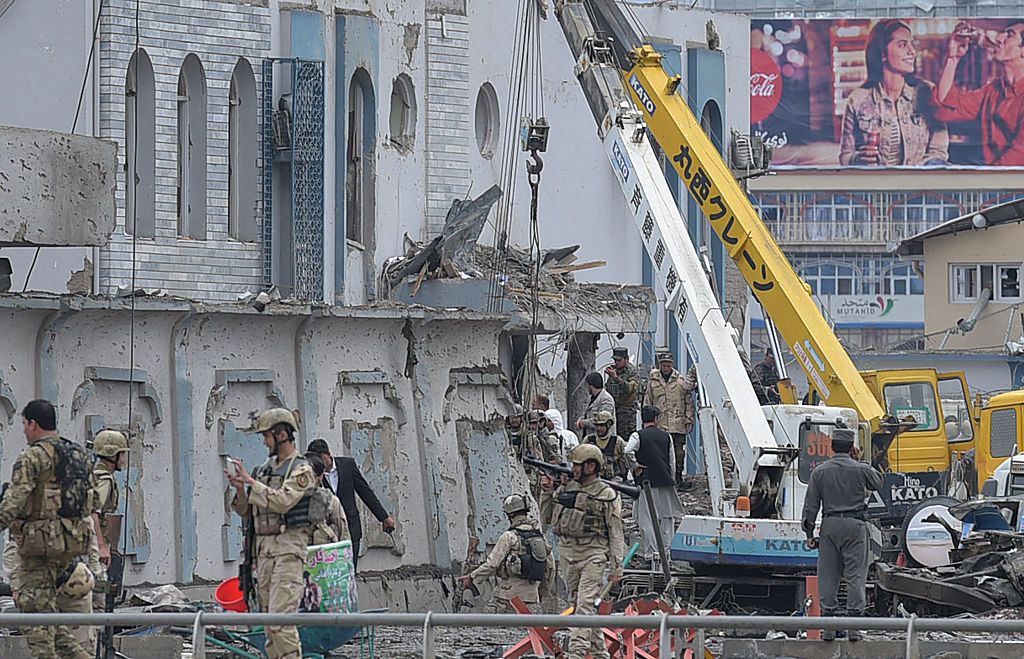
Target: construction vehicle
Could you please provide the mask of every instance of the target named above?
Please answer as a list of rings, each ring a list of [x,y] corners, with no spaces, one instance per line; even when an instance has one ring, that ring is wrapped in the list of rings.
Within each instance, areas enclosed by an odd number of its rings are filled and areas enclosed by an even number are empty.
[[[808,548],[799,520],[807,478],[815,460],[828,457],[831,429],[836,426],[858,428],[857,412],[848,408],[794,405],[760,406],[739,351],[737,334],[723,316],[707,270],[691,240],[648,137],[642,117],[630,101],[614,61],[610,43],[599,38],[584,2],[563,2],[558,9],[558,19],[577,62],[577,74],[598,127],[598,134],[666,296],[666,309],[677,319],[688,355],[697,369],[701,403],[700,418],[713,505],[713,515],[685,517],[672,542],[671,558],[688,561],[699,570],[719,570],[723,567],[754,566],[759,570],[795,572],[816,565],[816,551]],[[727,442],[735,464],[729,486],[717,440],[720,432]],[[866,426],[860,429],[862,437],[868,437]]]
[[[561,13],[582,4],[587,8],[579,11],[600,26],[589,43],[575,44],[574,52],[581,52],[579,68],[612,56],[621,70],[601,72],[600,84],[607,87],[613,77],[624,87],[654,141],[659,144],[733,260],[785,344],[805,372],[815,400],[831,407],[853,409],[869,432],[872,462],[887,473],[881,497],[871,502],[869,512],[885,526],[895,527],[914,503],[937,494],[955,492],[964,496],[976,482],[964,460],[977,434],[977,424],[963,373],[941,374],[932,369],[859,371],[813,300],[809,287],[799,278],[721,156],[692,113],[683,94],[681,76],[668,74],[662,67],[661,56],[652,45],[641,40],[614,0],[583,0],[565,3]],[[950,411],[940,393],[967,414],[973,438],[950,443],[943,424]],[[783,402],[797,402],[793,390],[782,382]]]

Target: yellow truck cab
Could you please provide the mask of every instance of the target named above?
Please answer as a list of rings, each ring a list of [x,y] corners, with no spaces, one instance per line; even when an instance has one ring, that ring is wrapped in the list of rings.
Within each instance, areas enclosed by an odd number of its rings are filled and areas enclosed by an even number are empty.
[[[1010,457],[1024,450],[1024,389],[994,395],[980,412],[980,430],[975,448],[979,492],[986,480],[993,475],[997,467]]]
[[[865,382],[888,413],[901,420],[915,422],[915,426],[898,434],[888,448],[888,464],[893,471],[906,473],[939,472],[949,468],[951,455],[964,453],[972,447],[975,434],[973,409],[967,394],[966,380],[963,373],[938,373],[933,368],[861,371]]]

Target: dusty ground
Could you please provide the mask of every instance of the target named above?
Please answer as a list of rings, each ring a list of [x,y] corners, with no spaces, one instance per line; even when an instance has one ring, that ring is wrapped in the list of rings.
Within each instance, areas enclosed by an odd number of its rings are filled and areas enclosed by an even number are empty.
[[[464,629],[437,629],[435,637],[435,645],[438,659],[481,659],[493,657],[500,657],[505,649],[523,637],[526,632],[510,629],[462,628]],[[420,659],[422,655],[422,631],[418,629],[389,627],[378,627],[373,641],[375,657],[391,659]],[[370,642],[367,638],[357,645],[356,641],[330,656],[354,659],[362,657],[369,657]]]

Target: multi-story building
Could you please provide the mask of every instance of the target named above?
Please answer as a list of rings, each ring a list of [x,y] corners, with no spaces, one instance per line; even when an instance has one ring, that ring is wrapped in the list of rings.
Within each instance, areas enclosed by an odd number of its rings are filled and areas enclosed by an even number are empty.
[[[237,519],[223,509],[222,457],[230,454],[256,464],[264,449],[243,432],[251,411],[281,403],[302,411],[301,441],[324,435],[340,453],[354,455],[399,522],[399,545],[367,520],[366,564],[376,571],[428,564],[445,568],[464,557],[468,538],[478,532],[485,543],[501,528],[500,497],[523,483],[509,459],[501,423],[526,349],[523,334],[549,332],[539,366],[563,383],[574,346],[579,370],[605,364],[612,343],[624,343],[643,356],[658,341],[686,351],[673,319],[640,295],[654,279],[574,74],[568,47],[554,19],[539,24],[544,69],[527,81],[510,68],[510,55],[523,47],[523,13],[539,3],[438,0],[392,3],[362,0],[304,3],[277,0],[0,0],[0,123],[90,135],[117,143],[116,229],[100,247],[2,247],[0,257],[12,260],[14,295],[0,295],[0,312],[6,324],[0,348],[0,456],[6,469],[23,442],[15,417],[20,405],[38,394],[57,402],[62,430],[79,439],[108,424],[133,431],[128,533],[129,581],[155,583],[221,579],[234,573],[240,542]],[[399,303],[426,301],[428,281],[416,297],[386,301],[381,275],[387,260],[437,236],[453,204],[500,184],[504,209],[496,208],[479,242],[495,245],[494,224],[504,217],[511,245],[530,245],[529,187],[517,137],[522,113],[514,89],[528,83],[552,129],[538,196],[540,244],[545,248],[579,244],[578,259],[607,264],[575,273],[580,282],[613,282],[576,298],[552,292],[556,305],[539,330],[522,314],[455,291],[429,310]],[[723,136],[748,125],[746,18],[646,8],[638,13],[673,70],[685,72],[690,103],[724,147]],[[237,298],[274,286],[286,300],[276,304]],[[714,19],[722,46],[708,48],[705,23]],[[501,271],[471,281],[466,290],[489,282],[506,285]],[[694,208],[680,201],[695,233],[702,226]],[[436,578],[410,596],[441,592]],[[718,274],[724,273],[720,248],[711,254]],[[111,297],[133,286],[143,295]]]
[[[866,77],[865,43],[876,18],[911,20],[917,57],[916,74],[927,80],[937,80],[947,39],[960,20],[994,30],[998,22],[988,17],[1019,17],[1020,4],[1003,0],[929,0],[922,2],[803,0],[795,2],[751,0],[707,0],[700,5],[751,17],[752,56],[763,52],[779,83],[794,84],[793,96],[764,85],[756,60],[752,67],[752,94],[767,94],[774,108],[774,125],[754,123],[753,132],[763,132],[776,145],[803,143],[805,156],[794,168],[793,149],[777,148],[776,174],[750,183],[751,196],[802,278],[807,281],[843,341],[854,350],[881,351],[924,347],[924,280],[906,263],[892,254],[893,247],[903,239],[957,217],[1021,195],[1020,172],[1007,167],[984,169],[954,165],[924,169],[846,167],[820,154],[826,144],[838,143],[847,97]],[[949,161],[970,162],[970,142],[978,139],[960,124],[950,126]],[[990,70],[987,56],[971,61],[972,76]],[[753,310],[753,342],[763,340],[759,310]],[[802,92],[804,105],[792,101]]]

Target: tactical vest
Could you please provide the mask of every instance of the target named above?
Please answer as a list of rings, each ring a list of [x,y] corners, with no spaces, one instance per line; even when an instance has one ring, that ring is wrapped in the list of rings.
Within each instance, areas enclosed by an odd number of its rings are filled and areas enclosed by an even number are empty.
[[[311,522],[310,510],[314,492],[320,488],[314,488],[289,510],[282,515],[257,506],[254,511],[254,527],[256,535],[263,536],[280,534],[291,528],[308,528],[318,522]],[[308,464],[305,459],[295,454],[292,458],[273,467],[269,460],[259,467],[253,477],[258,481],[273,489],[280,489],[295,467]]]
[[[595,433],[587,435],[584,439],[585,443],[589,443],[598,447],[604,456],[604,465],[601,470],[600,475],[604,478],[611,478],[615,476],[624,476],[620,459],[616,454],[616,447],[621,438],[615,434],[609,434],[607,445],[602,448],[598,442],[602,439]]]
[[[506,561],[506,571],[508,575],[535,583],[544,580],[549,550],[541,531],[528,524],[514,526],[511,530],[517,537],[518,541],[517,546],[510,551]]]
[[[29,497],[25,511],[12,526],[12,532],[17,536],[18,554],[23,557],[63,558],[69,555],[82,555],[88,548],[88,530],[84,522],[92,523],[87,517],[74,519],[61,516],[63,496],[60,480],[66,474],[57,474],[58,450],[54,442],[67,441],[60,438],[41,440],[35,445],[42,448],[49,457],[49,466],[41,471]],[[85,510],[86,516],[91,511]]]
[[[555,493],[552,531],[563,538],[607,538],[608,528],[605,518],[606,507],[611,505],[617,495],[613,489],[604,484],[593,495],[579,488],[579,484],[574,481],[560,489]]]

